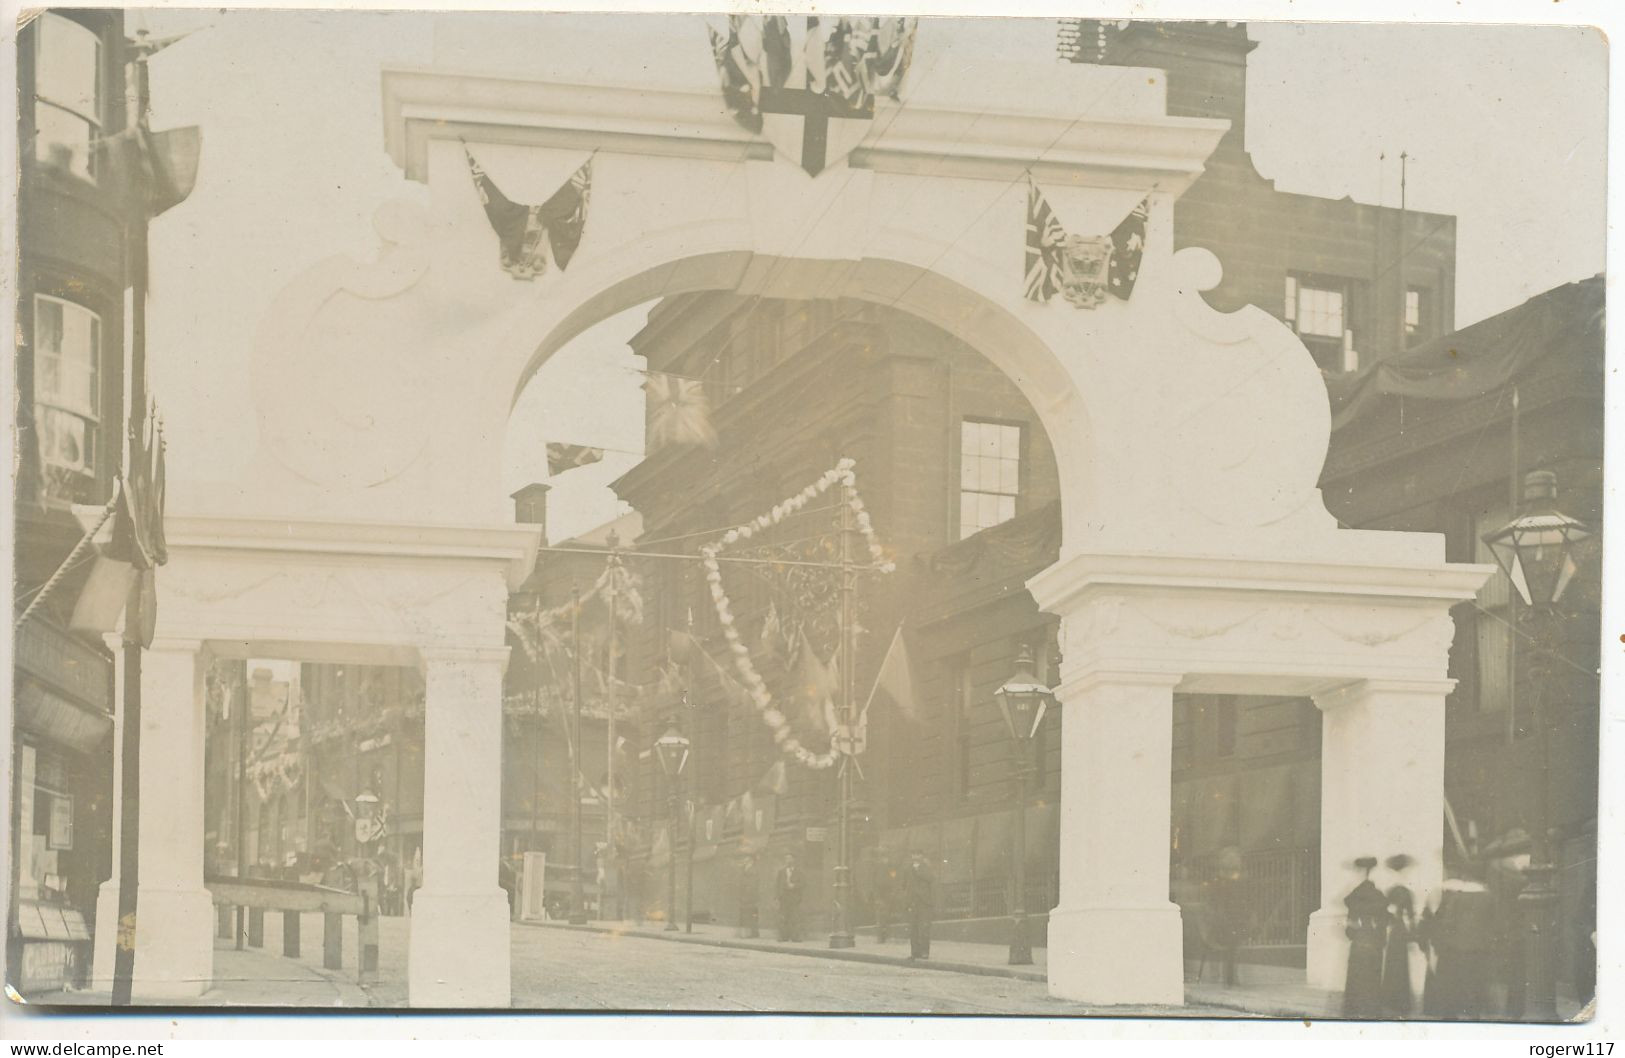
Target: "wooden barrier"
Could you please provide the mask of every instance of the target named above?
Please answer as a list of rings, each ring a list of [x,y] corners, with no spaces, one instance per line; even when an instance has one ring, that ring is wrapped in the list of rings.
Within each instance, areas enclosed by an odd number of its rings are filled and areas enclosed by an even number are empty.
[[[283,910],[282,915],[283,932],[282,953],[285,957],[296,958],[301,956],[300,932],[302,915],[296,911]]]
[[[209,877],[205,883],[216,904],[246,909],[249,944],[263,946],[263,915],[266,910],[280,911],[283,917],[283,955],[293,957],[300,955],[300,916],[304,913],[321,913],[324,917],[323,944],[323,967],[330,970],[342,970],[343,916],[352,915],[357,918],[361,949],[358,960],[358,980],[375,980],[377,970],[377,926],[374,902],[364,895],[319,885],[252,878]]]
[[[323,966],[327,969],[342,970],[342,942],[343,918],[340,913],[324,913]]]

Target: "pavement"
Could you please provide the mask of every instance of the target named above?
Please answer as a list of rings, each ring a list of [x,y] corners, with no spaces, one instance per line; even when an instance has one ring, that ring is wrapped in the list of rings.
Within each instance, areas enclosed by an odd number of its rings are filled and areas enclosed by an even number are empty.
[[[511,955],[513,1008],[533,1011],[944,1014],[1050,1016],[1233,1018],[1255,1017],[1329,1019],[1341,1016],[1341,995],[1307,988],[1300,969],[1243,964],[1235,987],[1194,979],[1195,964],[1188,966],[1185,1006],[1090,1006],[1049,997],[1044,980],[1046,949],[1035,947],[1033,966],[1009,967],[1006,946],[956,941],[934,941],[929,961],[911,961],[906,938],[884,943],[860,935],[855,948],[831,950],[822,934],[797,943],[737,936],[734,927],[695,924],[692,932],[665,932],[661,923],[600,922],[578,927],[554,922],[513,925]],[[409,920],[399,916],[379,920],[380,968],[375,980],[357,983],[355,921],[346,920],[342,970],[322,969],[321,915],[307,915],[302,925],[302,957],[280,956],[281,925],[275,914],[266,914],[266,948],[236,951],[229,941],[216,941],[214,987],[189,1005],[311,1008],[405,1008]],[[106,1005],[106,993],[78,992],[35,997],[35,1002],[68,1005]]]
[[[145,1003],[137,999],[132,1006],[281,1007],[308,1009],[365,1008],[371,1005],[370,997],[355,981],[353,969],[347,974],[327,970],[273,953],[274,949],[236,951],[231,941],[215,940],[214,970],[215,977],[211,988],[199,997],[183,1002]],[[29,998],[32,1004],[43,1006],[110,1006],[110,993],[86,990],[55,992]]]

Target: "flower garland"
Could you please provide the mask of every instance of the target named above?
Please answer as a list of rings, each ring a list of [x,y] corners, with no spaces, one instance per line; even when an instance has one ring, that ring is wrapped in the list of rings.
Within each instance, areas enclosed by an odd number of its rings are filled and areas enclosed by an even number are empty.
[[[762,719],[773,730],[774,740],[784,754],[813,770],[833,767],[843,751],[843,742],[850,753],[850,740],[837,728],[833,728],[830,749],[817,754],[803,745],[790,728],[787,717],[773,705],[772,697],[751,659],[749,650],[739,635],[722,579],[718,554],[725,548],[777,525],[835,486],[844,486],[857,529],[864,540],[877,570],[889,574],[896,566],[885,558],[868,514],[856,490],[853,459],[843,458],[817,481],[749,523],[729,530],[716,542],[703,546],[700,551],[716,612],[737,669]]]

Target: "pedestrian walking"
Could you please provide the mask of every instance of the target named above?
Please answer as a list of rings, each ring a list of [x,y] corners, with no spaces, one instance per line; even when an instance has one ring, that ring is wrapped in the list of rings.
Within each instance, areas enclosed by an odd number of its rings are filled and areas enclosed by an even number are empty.
[[[1366,874],[1345,899],[1347,914],[1345,931],[1350,943],[1344,993],[1344,1012],[1347,1017],[1365,1018],[1380,1017],[1383,1012],[1383,971],[1390,919],[1388,898],[1369,877],[1379,861],[1370,856],[1357,859],[1354,865]]]
[[[800,910],[803,893],[803,880],[794,855],[786,855],[783,865],[778,873],[776,888],[779,919],[779,941],[796,942],[801,940]]]
[[[1425,913],[1421,933],[1431,952],[1432,971],[1424,997],[1425,1016],[1459,1020],[1482,1020],[1490,1014],[1488,987],[1493,958],[1498,939],[1494,898],[1477,876],[1475,867],[1464,867],[1442,884],[1437,907]]]
[[[911,959],[928,959],[930,955],[931,929],[935,907],[934,877],[923,854],[914,853],[905,880],[905,895],[910,923]]]
[[[742,860],[739,878],[739,936],[755,939],[760,937],[759,918],[759,878],[756,857],[748,852]]]
[[[1416,938],[1416,919],[1414,893],[1402,882],[1397,882],[1387,890],[1389,922],[1382,974],[1382,994],[1385,1011],[1389,1016],[1408,1017],[1414,1009],[1414,989],[1411,972],[1410,949]],[[1401,874],[1414,862],[1407,854],[1398,854],[1386,860],[1386,866],[1396,874]]]

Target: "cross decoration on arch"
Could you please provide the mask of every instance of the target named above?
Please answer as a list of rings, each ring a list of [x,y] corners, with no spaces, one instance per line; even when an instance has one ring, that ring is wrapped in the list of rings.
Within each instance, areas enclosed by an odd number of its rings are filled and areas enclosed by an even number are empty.
[[[726,35],[709,29],[726,107],[744,128],[766,135],[778,150],[814,176],[854,148],[866,133],[875,112],[877,95],[898,99],[903,76],[911,59],[916,19],[896,17],[807,17],[800,43],[794,42],[788,17],[731,15]]]

